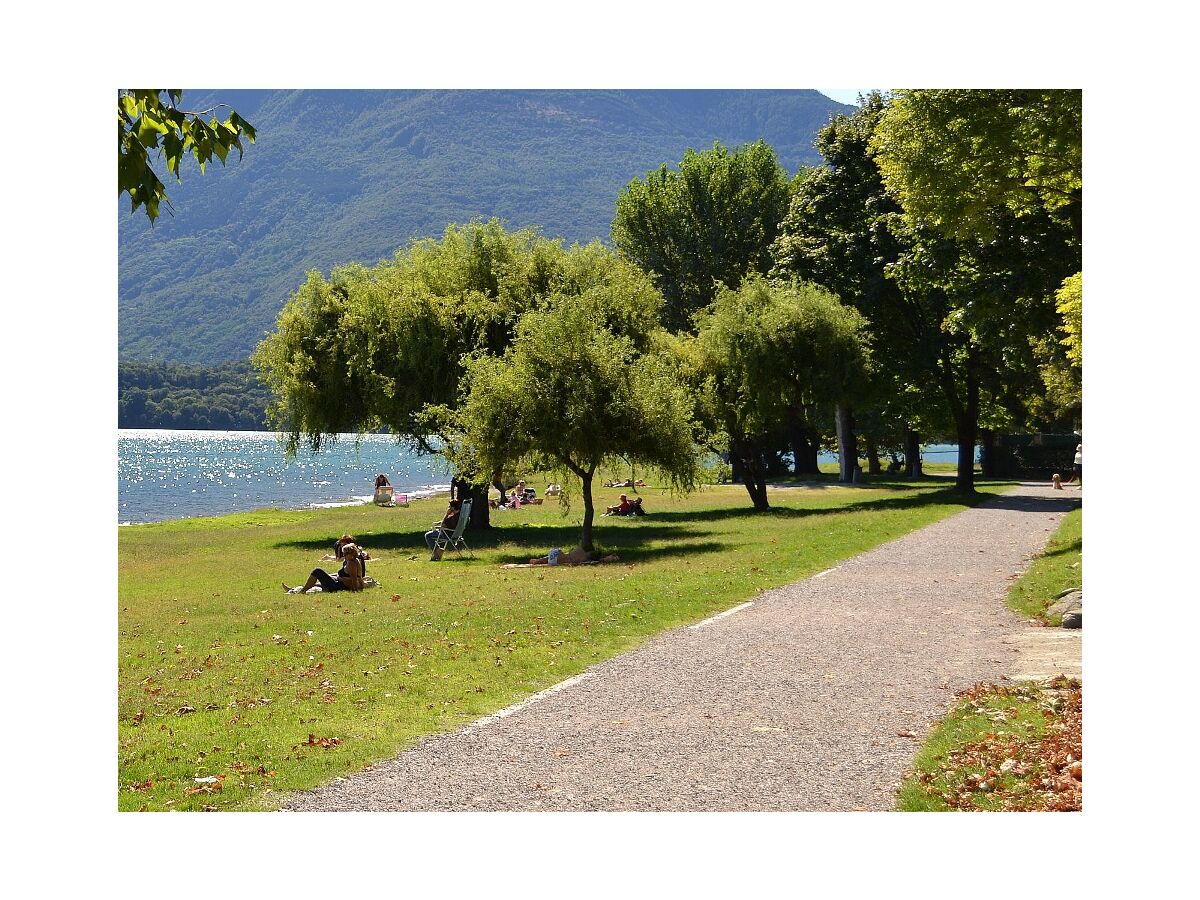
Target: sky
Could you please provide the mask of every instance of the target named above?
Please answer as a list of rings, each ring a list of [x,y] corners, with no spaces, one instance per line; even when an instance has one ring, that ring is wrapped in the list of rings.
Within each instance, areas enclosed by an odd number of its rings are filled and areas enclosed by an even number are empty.
[[[820,88],[816,88],[819,92],[832,99],[839,102],[851,105],[857,105],[857,99],[859,94],[867,94],[876,88],[838,88],[832,89]]]

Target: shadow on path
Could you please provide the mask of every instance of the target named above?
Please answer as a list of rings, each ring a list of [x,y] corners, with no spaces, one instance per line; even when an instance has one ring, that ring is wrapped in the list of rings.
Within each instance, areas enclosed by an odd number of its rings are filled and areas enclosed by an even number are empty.
[[[983,505],[989,508],[1013,510],[1027,512],[1069,512],[1081,506],[1082,502],[1081,498],[996,495],[987,499]]]

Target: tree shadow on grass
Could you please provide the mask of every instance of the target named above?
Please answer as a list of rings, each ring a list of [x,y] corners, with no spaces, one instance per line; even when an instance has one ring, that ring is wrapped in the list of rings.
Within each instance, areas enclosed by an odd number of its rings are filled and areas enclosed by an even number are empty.
[[[690,526],[685,517],[680,524],[653,524],[642,518],[636,527],[596,526],[593,532],[594,541],[603,551],[651,557],[658,555],[679,555],[691,547],[702,548],[693,552],[708,552],[726,546],[714,540],[696,544],[695,539],[712,535],[710,530]],[[527,562],[530,557],[545,555],[552,547],[573,548],[578,544],[582,529],[576,525],[545,527],[496,527],[480,532],[467,531],[464,536],[467,546],[476,552],[512,546],[519,548],[507,562]],[[367,553],[388,551],[428,553],[423,531],[376,532],[363,540]],[[333,540],[288,540],[276,544],[276,548],[332,552]],[[661,548],[643,549],[643,545],[652,542],[680,542],[686,542],[677,546],[667,544]]]
[[[931,505],[958,505],[966,508],[987,501],[990,495],[978,494],[966,497],[949,487],[923,493],[867,499],[833,507],[801,508],[774,506],[764,511],[758,511],[749,506],[692,511],[673,511],[649,514],[656,520],[667,521],[721,521],[744,518],[751,524],[765,517],[802,519],[817,516],[840,515],[871,510],[900,510],[913,509]]]
[[[1042,555],[1044,557],[1052,557],[1072,553],[1082,553],[1082,538],[1077,538],[1067,543],[1058,546],[1054,549],[1045,551]]]
[[[660,559],[676,558],[721,552],[728,549],[728,544],[716,541],[701,541],[697,542],[680,542],[651,547],[632,545],[626,546],[610,543],[598,545],[603,554],[617,554],[620,563],[630,563],[649,562]],[[547,552],[502,554],[497,560],[498,563],[528,563],[530,559],[539,556],[545,556]]]

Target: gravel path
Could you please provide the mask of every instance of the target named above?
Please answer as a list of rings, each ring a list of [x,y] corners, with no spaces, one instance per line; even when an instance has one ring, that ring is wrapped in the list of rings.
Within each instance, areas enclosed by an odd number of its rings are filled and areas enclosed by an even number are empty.
[[[1080,494],[1023,484],[1007,494],[844,562],[833,570],[759,595],[752,602],[708,621],[660,634],[633,651],[594,666],[581,675],[520,705],[449,734],[432,736],[397,757],[289,800],[288,810],[805,810],[891,810],[896,789],[918,746],[920,736],[951,707],[955,690],[1014,671],[1014,648],[1004,640],[1027,626],[1001,601],[1011,578],[1039,551]]]

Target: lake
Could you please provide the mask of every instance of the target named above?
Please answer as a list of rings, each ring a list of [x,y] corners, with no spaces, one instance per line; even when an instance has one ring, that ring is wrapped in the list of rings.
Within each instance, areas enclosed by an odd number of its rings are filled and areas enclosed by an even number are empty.
[[[442,457],[417,455],[398,445],[391,435],[364,435],[356,447],[354,435],[343,435],[316,454],[303,450],[288,462],[275,433],[249,432],[121,429],[118,433],[118,524],[134,524],[197,516],[212,516],[267,507],[297,509],[363,504],[372,500],[375,475],[386,473],[397,491],[417,498],[449,490],[450,473]],[[922,449],[925,462],[954,462],[956,446],[936,443]],[[819,462],[836,464],[836,456],[822,452]]]
[[[123,524],[153,522],[186,517],[219,515],[265,507],[300,509],[367,503],[372,499],[376,474],[386,473],[397,492],[419,497],[449,490],[450,474],[442,457],[417,455],[398,445],[393,436],[364,435],[356,448],[354,435],[344,435],[315,454],[302,449],[294,459],[286,461],[276,434],[264,432],[242,432],[120,429],[118,433],[118,523]]]

